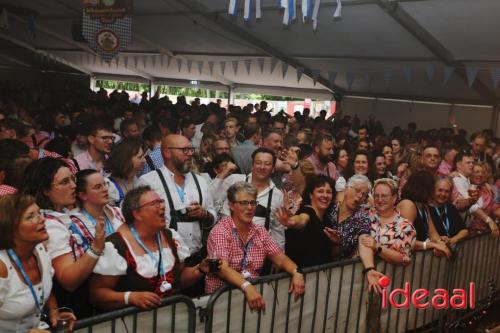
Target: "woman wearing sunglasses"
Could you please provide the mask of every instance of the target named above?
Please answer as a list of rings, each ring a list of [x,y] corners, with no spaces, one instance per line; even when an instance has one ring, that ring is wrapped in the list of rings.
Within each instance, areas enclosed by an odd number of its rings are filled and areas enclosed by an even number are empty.
[[[144,309],[150,309],[160,306],[162,298],[172,295],[182,288],[191,286],[208,272],[208,264],[206,259],[194,267],[188,267],[184,265],[184,259],[190,256],[189,251],[176,231],[167,228],[165,218],[165,201],[148,186],[141,186],[129,191],[125,197],[122,208],[125,223],[120,226],[115,233],[106,239],[104,254],[95,268],[90,283],[90,299],[101,310],[109,310],[121,308],[131,305]]]

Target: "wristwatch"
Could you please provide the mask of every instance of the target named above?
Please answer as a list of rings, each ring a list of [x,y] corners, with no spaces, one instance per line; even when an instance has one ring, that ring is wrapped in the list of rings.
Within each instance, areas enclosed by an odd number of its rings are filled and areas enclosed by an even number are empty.
[[[297,266],[295,270],[294,269],[293,274],[298,273],[303,274],[303,271],[301,267]]]

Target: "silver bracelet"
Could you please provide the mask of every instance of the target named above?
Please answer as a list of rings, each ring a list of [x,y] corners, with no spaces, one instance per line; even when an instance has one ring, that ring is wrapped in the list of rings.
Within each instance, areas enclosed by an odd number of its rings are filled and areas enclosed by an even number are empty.
[[[97,260],[101,256],[103,255],[103,252],[99,252],[95,251],[92,247],[89,247],[89,248],[86,252],[90,257]]]
[[[130,291],[128,291],[124,293],[124,303],[127,305],[129,305],[129,298],[132,292]]]

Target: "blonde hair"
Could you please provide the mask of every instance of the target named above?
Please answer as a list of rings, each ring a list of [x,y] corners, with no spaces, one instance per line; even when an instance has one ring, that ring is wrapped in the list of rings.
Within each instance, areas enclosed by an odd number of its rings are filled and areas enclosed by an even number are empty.
[[[314,176],[316,173],[313,165],[309,160],[305,159],[300,161],[299,162],[299,168],[301,172],[306,178],[309,177]]]
[[[380,178],[374,182],[373,190],[375,190],[376,187],[380,185],[385,185],[389,187],[391,191],[391,194],[394,196],[398,194],[398,186],[397,182],[390,178]]]

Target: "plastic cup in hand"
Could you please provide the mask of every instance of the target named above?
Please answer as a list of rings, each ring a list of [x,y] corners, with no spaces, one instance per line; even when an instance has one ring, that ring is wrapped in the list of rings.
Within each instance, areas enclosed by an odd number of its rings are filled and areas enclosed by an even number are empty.
[[[209,267],[209,272],[211,273],[215,273],[219,272],[219,269],[220,259],[215,256],[211,257],[210,257],[207,259]]]
[[[73,310],[70,308],[65,307],[61,307],[61,308],[56,309],[57,313],[57,323],[55,328],[55,332],[60,333],[65,333],[69,332],[70,325],[73,318]]]
[[[478,189],[477,185],[473,184],[472,183],[469,187],[468,192],[469,192],[469,196],[473,196],[477,194]]]

